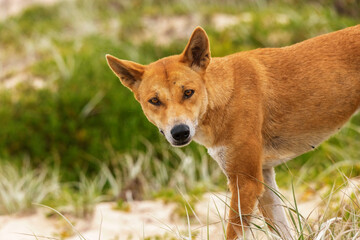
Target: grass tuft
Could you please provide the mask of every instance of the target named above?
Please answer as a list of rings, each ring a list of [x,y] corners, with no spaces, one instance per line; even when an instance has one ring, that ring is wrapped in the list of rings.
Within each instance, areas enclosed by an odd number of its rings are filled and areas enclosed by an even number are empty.
[[[10,214],[31,209],[32,203],[40,203],[47,199],[50,194],[58,194],[60,189],[59,178],[59,171],[55,170],[50,171],[50,170],[44,167],[37,169],[30,168],[30,164],[25,160],[22,166],[17,166],[8,162],[2,162],[0,165],[0,214]]]

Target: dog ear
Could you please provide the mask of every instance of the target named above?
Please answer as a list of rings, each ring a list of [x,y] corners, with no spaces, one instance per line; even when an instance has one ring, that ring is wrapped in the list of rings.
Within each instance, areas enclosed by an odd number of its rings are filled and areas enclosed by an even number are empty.
[[[181,62],[183,62],[188,63],[190,67],[191,67],[195,70],[205,70],[210,62],[211,57],[210,54],[210,46],[208,37],[205,31],[201,27],[197,27],[193,32],[187,45],[185,49],[181,55]]]
[[[109,66],[112,70],[119,78],[123,85],[130,89],[132,92],[136,91],[141,81],[142,76],[145,70],[145,66],[142,65],[134,62],[123,60],[121,60],[111,55],[107,54],[106,56],[107,62]]]

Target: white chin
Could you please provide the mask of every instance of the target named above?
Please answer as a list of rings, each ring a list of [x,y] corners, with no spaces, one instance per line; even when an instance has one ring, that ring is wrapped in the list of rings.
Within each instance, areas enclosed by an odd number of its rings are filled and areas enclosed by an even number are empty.
[[[191,138],[190,140],[183,143],[171,143],[170,141],[170,144],[174,147],[183,147],[189,145],[191,142]]]

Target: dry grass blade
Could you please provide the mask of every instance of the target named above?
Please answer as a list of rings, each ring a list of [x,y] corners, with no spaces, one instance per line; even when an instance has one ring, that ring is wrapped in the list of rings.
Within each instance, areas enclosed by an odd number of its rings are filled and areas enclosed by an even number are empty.
[[[38,204],[34,203],[34,205],[40,206],[48,209],[54,212],[64,219],[71,227],[75,234],[76,233],[80,239],[81,240],[86,240],[86,239],[73,225],[70,221],[69,219],[68,219],[61,213],[55,209],[48,206],[42,204]]]

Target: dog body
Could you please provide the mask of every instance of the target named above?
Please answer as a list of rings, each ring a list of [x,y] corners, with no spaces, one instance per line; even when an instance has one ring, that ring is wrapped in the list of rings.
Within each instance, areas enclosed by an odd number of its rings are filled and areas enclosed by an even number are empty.
[[[242,236],[242,230],[249,225],[249,216],[257,203],[264,216],[274,225],[284,238],[291,239],[292,235],[279,199],[269,188],[263,188],[263,182],[272,188],[277,189],[273,167],[306,152],[310,151],[338,130],[360,107],[360,25],[314,38],[288,47],[263,49],[242,52],[219,58],[211,58],[208,38],[204,30],[200,28],[195,29],[183,53],[158,60],[146,66],[107,55],[108,64],[124,85],[134,92],[135,98],[139,101],[146,116],[164,135],[173,146],[183,146],[194,140],[207,148],[210,155],[217,161],[227,177],[232,196],[227,233],[227,240]]]

